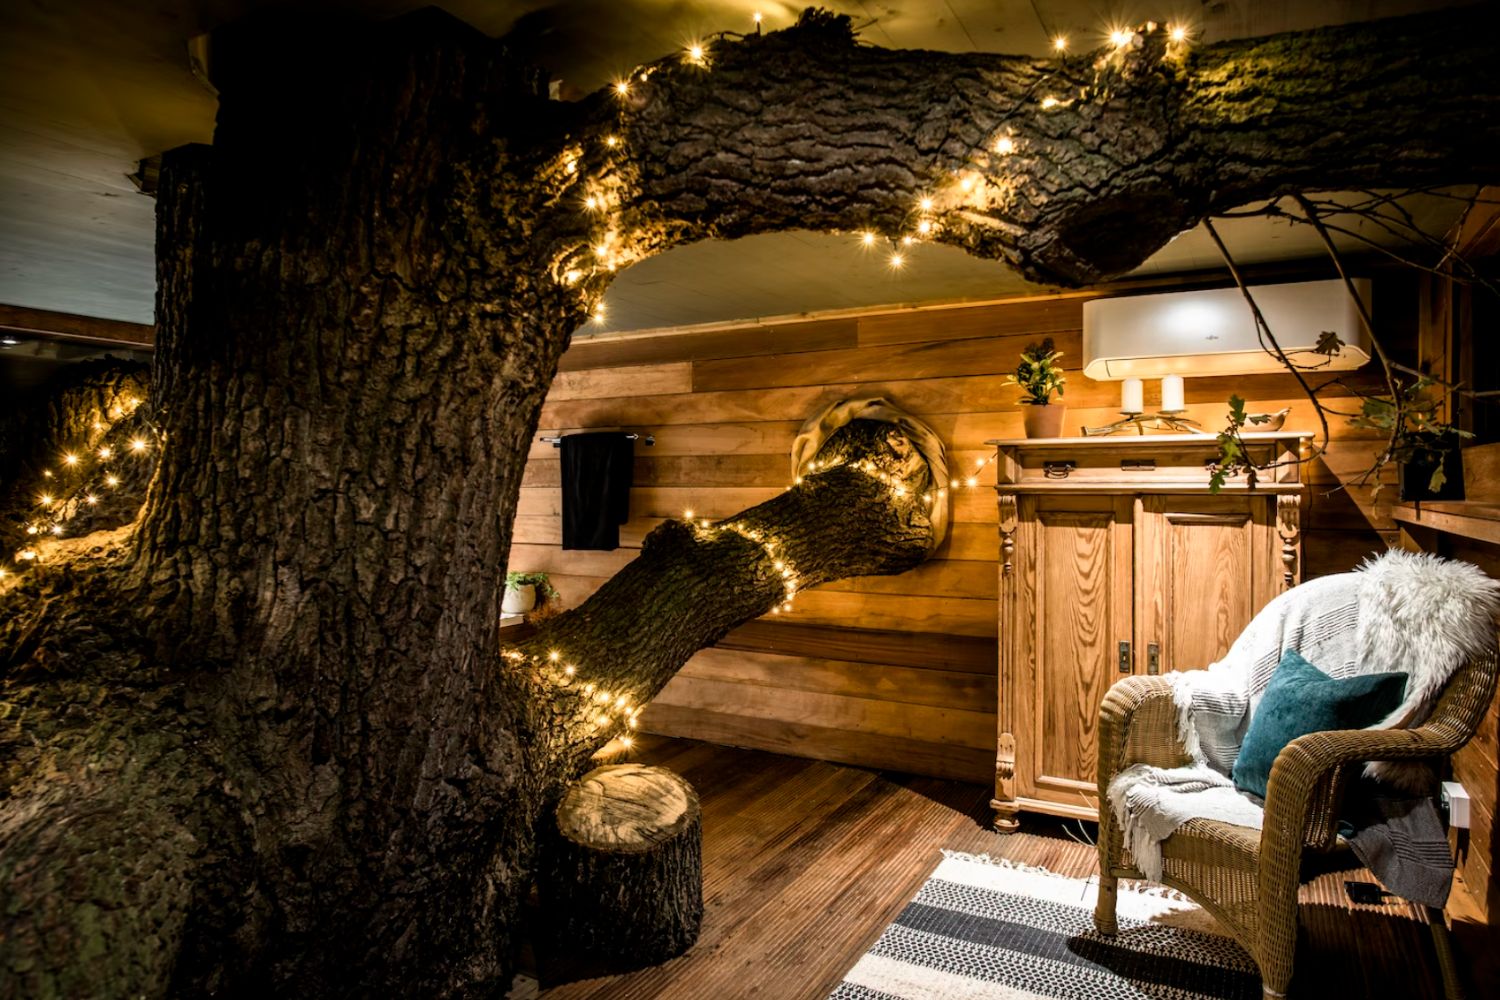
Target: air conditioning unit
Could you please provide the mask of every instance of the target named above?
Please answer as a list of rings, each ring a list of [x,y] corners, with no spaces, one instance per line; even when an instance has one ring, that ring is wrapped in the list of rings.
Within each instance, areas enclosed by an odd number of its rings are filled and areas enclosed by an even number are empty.
[[[1262,347],[1252,311],[1238,287],[1087,300],[1083,306],[1083,373],[1091,379],[1153,378],[1171,374],[1186,376],[1235,375],[1285,371],[1282,364]],[[1370,359],[1370,341],[1355,304],[1342,279],[1249,287],[1272,333],[1294,363],[1320,366],[1320,371],[1345,371],[1360,367]],[[1332,332],[1344,343],[1338,354],[1327,356],[1313,351],[1326,332]],[[1352,282],[1367,308],[1371,302],[1369,280],[1359,279]]]

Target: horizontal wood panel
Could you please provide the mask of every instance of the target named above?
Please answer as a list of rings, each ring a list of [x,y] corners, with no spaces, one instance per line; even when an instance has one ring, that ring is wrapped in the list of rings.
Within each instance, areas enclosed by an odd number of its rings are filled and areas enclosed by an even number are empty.
[[[859,322],[855,317],[780,324],[772,324],[645,337],[576,339],[563,356],[559,368],[564,372],[593,369],[824,350],[857,346],[859,342]]]
[[[733,630],[717,644],[717,648],[755,652],[775,652],[785,656],[843,660],[871,664],[889,664],[928,669],[955,670],[994,676],[998,647],[993,639],[907,631],[839,628],[762,619],[747,623]]]
[[[914,597],[878,594],[838,593],[812,589],[798,594],[792,611],[779,615],[785,620],[866,628],[931,632],[948,632],[969,636],[994,636],[997,632],[994,600],[947,597]]]
[[[994,674],[934,669],[751,652],[717,647],[699,651],[678,675],[707,680],[755,685],[773,690],[793,690],[896,703],[955,709],[985,714],[992,726],[997,689]]]
[[[805,724],[763,725],[760,719],[743,715],[652,703],[641,715],[641,725],[646,732],[704,740],[722,745],[751,747],[796,756],[830,760],[867,767],[973,782],[993,780],[993,750],[961,747]]]
[[[697,362],[693,364],[692,387],[694,392],[898,378],[916,378],[1003,373],[1015,369],[1018,354],[1027,346],[1028,336],[1007,336],[977,339],[860,348],[802,354],[790,359],[777,356]],[[1080,331],[1057,335],[1057,347],[1070,357],[1077,358],[1082,344]]]
[[[658,395],[690,391],[692,387],[692,364],[684,362],[675,364],[634,366],[619,368],[564,372],[557,375],[548,393],[549,400],[589,399],[636,395]]]
[[[923,310],[877,314],[860,318],[858,326],[858,344],[863,347],[945,340],[990,338],[1002,335],[1043,335],[1082,330],[1082,297],[1074,295],[1008,303],[1002,306],[988,305],[966,308],[945,309],[935,315],[933,311]]]
[[[678,673],[652,701],[652,705],[669,705],[720,713],[743,712],[761,720],[769,728],[781,723],[840,729],[927,742],[981,748],[994,744],[994,714],[947,707],[896,702],[879,698],[846,696],[808,689],[783,688],[705,677],[698,674]]]

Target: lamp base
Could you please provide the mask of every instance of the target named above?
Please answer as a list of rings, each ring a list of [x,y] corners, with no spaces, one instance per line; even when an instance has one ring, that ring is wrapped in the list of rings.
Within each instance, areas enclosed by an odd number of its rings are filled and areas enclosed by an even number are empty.
[[[1122,419],[1111,424],[1099,427],[1083,427],[1083,436],[1105,436],[1133,431],[1140,435],[1144,435],[1149,431],[1160,431],[1197,434],[1212,436],[1209,432],[1203,431],[1199,423],[1180,415],[1187,411],[1178,410],[1174,411],[1162,411],[1152,414],[1138,413],[1125,415]]]

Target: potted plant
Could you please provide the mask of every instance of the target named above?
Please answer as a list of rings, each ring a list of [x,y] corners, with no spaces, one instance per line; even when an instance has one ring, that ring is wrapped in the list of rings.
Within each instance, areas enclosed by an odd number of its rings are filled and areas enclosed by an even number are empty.
[[[1061,399],[1065,380],[1063,369],[1056,363],[1063,354],[1055,350],[1053,340],[1048,338],[1030,345],[1020,354],[1021,361],[1013,375],[1006,376],[1006,384],[1021,388],[1025,394],[1021,402],[1025,407],[1023,414],[1025,431],[1028,438],[1060,437],[1066,407],[1062,402],[1053,403],[1051,397],[1054,392]]]
[[[544,572],[532,572],[512,571],[507,573],[502,608],[503,614],[525,614],[530,612],[537,606],[539,594],[544,603],[557,597],[558,593],[550,583],[548,574]]]

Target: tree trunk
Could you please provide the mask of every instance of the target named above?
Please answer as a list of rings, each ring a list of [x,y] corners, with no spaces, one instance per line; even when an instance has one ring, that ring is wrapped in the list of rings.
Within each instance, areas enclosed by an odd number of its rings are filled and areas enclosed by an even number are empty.
[[[0,989],[28,995],[487,995],[506,983],[518,903],[529,885],[534,827],[551,798],[696,649],[808,586],[850,574],[901,572],[930,551],[927,469],[903,438],[857,421],[825,443],[819,470],[786,494],[726,522],[658,527],[635,562],[587,603],[500,659],[497,612],[524,458],[560,354],[622,266],[685,241],[790,228],[869,229],[945,241],[1051,281],[1082,282],[1126,269],[1210,210],[1290,188],[1493,179],[1500,155],[1490,10],[1177,51],[1154,32],[1119,50],[1060,62],[856,47],[846,21],[811,16],[799,29],[710,45],[705,66],[674,56],[634,73],[628,100],[606,92],[572,106],[546,101],[539,74],[514,65],[504,46],[430,11],[383,25],[287,26],[269,14],[215,36],[213,65],[221,102],[214,147],[177,150],[164,160],[158,208],[158,350],[151,398],[160,466],[136,526],[56,544],[35,572],[0,580],[0,884],[6,885]]]
[[[701,816],[695,791],[679,776],[666,769],[633,764],[594,768],[565,792],[539,851],[538,893],[540,902],[539,957],[546,982],[549,967],[578,978],[633,970],[660,963],[683,953],[697,940],[703,911],[701,856]]]

